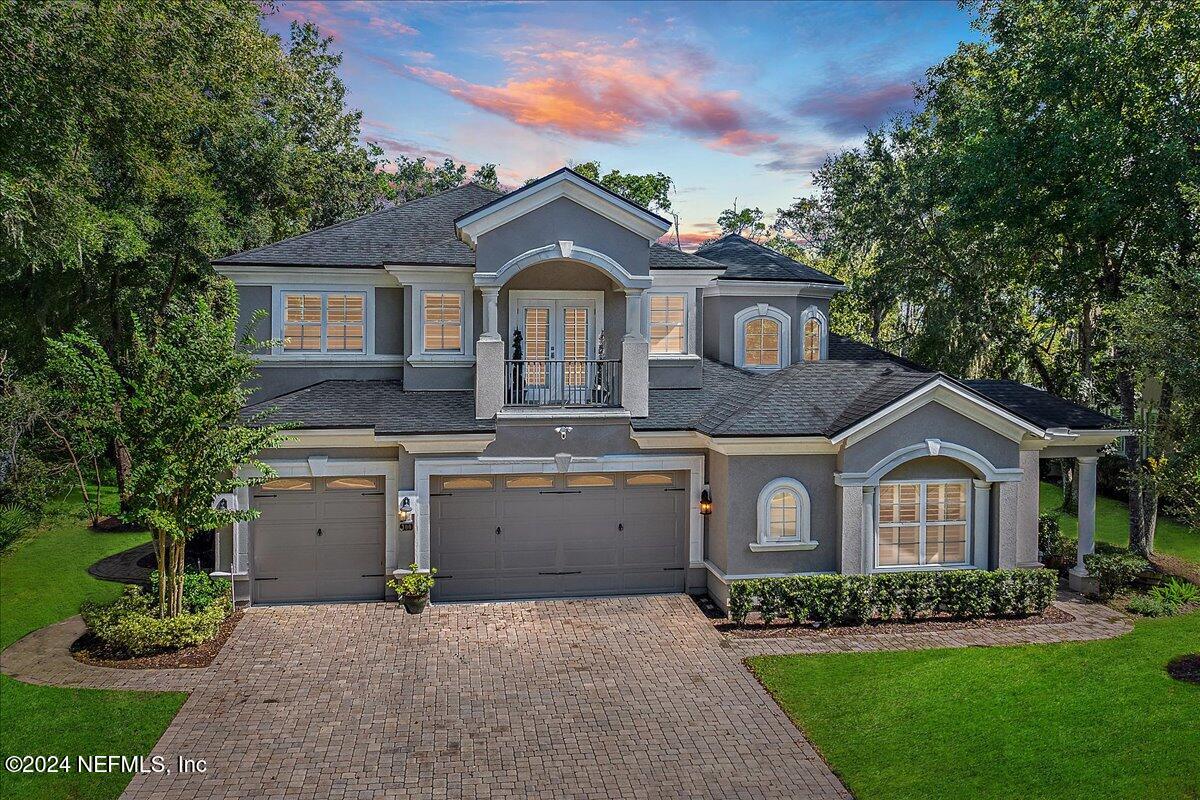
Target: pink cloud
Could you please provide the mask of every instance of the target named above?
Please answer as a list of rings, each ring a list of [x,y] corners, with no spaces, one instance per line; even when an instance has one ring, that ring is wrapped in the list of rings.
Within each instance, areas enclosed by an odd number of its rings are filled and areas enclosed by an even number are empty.
[[[531,129],[554,131],[584,140],[606,142],[625,141],[651,128],[687,134],[714,148],[744,154],[774,142],[779,137],[755,125],[764,116],[743,100],[738,91],[713,89],[707,83],[714,66],[709,58],[676,48],[665,48],[630,39],[617,47],[596,41],[510,47],[505,56],[511,68],[509,78],[495,84],[477,83],[442,70],[413,65],[387,65],[390,70],[427,84],[463,102]]]
[[[419,32],[414,28],[397,20],[389,19],[377,16],[371,16],[367,22],[366,27],[389,36],[408,35],[415,35]]]

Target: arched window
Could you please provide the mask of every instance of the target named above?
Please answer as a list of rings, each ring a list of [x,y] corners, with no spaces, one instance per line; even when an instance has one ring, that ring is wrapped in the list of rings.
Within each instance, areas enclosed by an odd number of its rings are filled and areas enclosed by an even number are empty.
[[[738,312],[734,317],[735,363],[745,369],[769,371],[788,366],[790,362],[791,319],[786,313],[765,303],[760,303]]]
[[[781,362],[780,353],[780,326],[778,321],[767,317],[757,317],[747,322],[744,329],[745,365],[752,368],[759,367],[779,367]]]
[[[804,310],[801,316],[803,341],[803,361],[818,361],[827,358],[827,321],[825,315],[817,306],[813,305]]]
[[[819,544],[811,539],[810,522],[810,499],[804,485],[792,478],[779,478],[767,484],[760,494],[758,506],[758,540],[750,545],[751,550],[757,551],[782,549],[797,550],[813,549]]]
[[[820,351],[821,329],[820,322],[814,318],[809,318],[805,324],[804,329],[804,338],[803,357],[805,361],[816,361],[820,360]]]

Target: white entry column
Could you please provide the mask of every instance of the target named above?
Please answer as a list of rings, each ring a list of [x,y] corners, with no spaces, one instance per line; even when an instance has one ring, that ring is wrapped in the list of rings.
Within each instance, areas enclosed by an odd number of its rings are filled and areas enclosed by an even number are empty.
[[[1092,592],[1096,588],[1094,579],[1089,575],[1085,563],[1085,556],[1094,553],[1096,489],[1098,456],[1094,456],[1078,457],[1078,529],[1077,564],[1069,572],[1069,585],[1076,591]]]
[[[642,330],[642,305],[643,289],[637,288],[623,289],[626,296],[626,332],[621,343],[622,361],[621,372],[621,394],[622,406],[634,417],[644,417],[648,415],[649,369],[649,344]]]

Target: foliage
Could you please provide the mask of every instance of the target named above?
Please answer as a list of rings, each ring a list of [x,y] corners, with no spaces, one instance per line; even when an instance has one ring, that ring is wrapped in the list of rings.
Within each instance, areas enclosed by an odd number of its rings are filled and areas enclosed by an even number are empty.
[[[986,616],[1016,616],[1043,612],[1053,600],[1057,584],[1057,575],[1051,570],[964,570],[940,572],[909,571],[866,575],[813,575],[733,581],[729,587],[729,611],[731,619],[739,625],[744,624],[749,613],[757,609],[767,625],[778,619],[787,619],[794,623],[806,621],[822,624],[856,625],[872,619],[891,619],[898,616],[908,622],[940,611],[962,619]]]
[[[1149,596],[1162,603],[1176,608],[1200,601],[1200,589],[1193,584],[1177,578],[1172,578],[1164,584],[1156,587],[1149,592]]]
[[[590,161],[572,165],[572,169],[584,177],[625,198],[636,204],[653,211],[670,212],[672,208],[670,195],[675,187],[672,178],[660,172],[643,174],[623,173],[614,168],[603,174],[599,161]]]
[[[231,596],[231,584],[228,578],[215,578],[201,570],[188,569],[183,573],[182,606],[186,613],[196,613],[206,608],[219,598]],[[156,570],[151,572],[149,580],[150,594],[155,597],[159,594],[160,573]]]
[[[250,353],[260,344],[237,336],[237,295],[231,283],[220,280],[190,302],[169,303],[154,332],[146,331],[136,317],[132,323],[131,346],[120,377],[97,340],[82,328],[47,344],[53,356],[48,367],[48,380],[63,387],[75,373],[102,376],[80,387],[85,393],[95,386],[120,385],[119,408],[113,410],[118,436],[132,456],[128,505],[123,517],[154,532],[159,570],[168,578],[160,586],[160,601],[165,617],[181,613],[184,545],[194,533],[253,519],[256,511],[213,508],[213,497],[264,481],[273,474],[268,465],[256,459],[259,452],[281,441],[281,426],[262,424],[262,418],[243,420],[240,413],[250,394],[256,366]],[[256,478],[239,471],[247,463],[261,472]],[[111,400],[106,396],[86,398],[89,407]]]
[[[1148,594],[1133,597],[1126,605],[1127,611],[1148,617],[1173,616],[1177,607]]]
[[[0,554],[10,547],[35,524],[36,520],[33,514],[23,506],[13,503],[0,505]]]
[[[409,572],[398,579],[390,579],[387,584],[388,588],[399,595],[406,597],[420,597],[427,596],[433,588],[435,581],[434,577],[437,573],[438,569],[432,568],[427,572],[421,572],[419,566],[415,563],[409,565]]]
[[[172,616],[161,616],[154,609],[155,603],[153,597],[138,587],[128,587],[123,596],[108,604],[86,603],[79,610],[90,632],[114,651],[135,657],[200,645],[213,639],[232,609],[228,595],[219,596],[202,608]]]
[[[717,222],[722,236],[733,234],[757,241],[765,238],[769,229],[764,221],[764,214],[760,208],[744,208],[739,211],[736,207],[724,210],[718,215]]]
[[[1200,736],[1194,721],[1200,717],[1200,690],[1171,680],[1163,668],[1174,657],[1195,651],[1200,637],[1200,613],[1157,620],[1137,620],[1131,633],[1105,640],[1054,644],[755,657],[748,662],[754,673],[859,800],[927,800],[931,798],[970,798],[974,800],[1011,800],[1015,798],[1181,800],[1195,794]]]
[[[49,402],[45,388],[40,382],[18,376],[7,353],[0,349],[0,505],[15,507],[29,516],[31,524],[41,516],[48,497],[59,486],[64,470],[65,454],[61,452],[61,445],[40,422],[48,414]]]
[[[1090,576],[1096,579],[1098,586],[1098,595],[1105,600],[1133,586],[1139,575],[1150,569],[1150,562],[1143,557],[1127,550],[1104,551],[1098,550],[1084,557],[1085,566]]]

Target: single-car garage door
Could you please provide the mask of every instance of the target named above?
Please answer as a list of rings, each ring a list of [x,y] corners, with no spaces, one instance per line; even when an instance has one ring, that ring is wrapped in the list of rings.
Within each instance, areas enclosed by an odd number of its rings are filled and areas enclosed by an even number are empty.
[[[254,567],[254,601],[259,602],[286,602],[381,599],[384,595],[385,571],[384,567],[385,507],[382,477],[358,476],[335,478],[279,478],[254,489],[252,505],[263,513],[251,523],[251,544]]]
[[[430,506],[431,562],[439,570],[433,596],[439,600],[492,599],[684,591],[686,578],[685,526],[688,494],[682,474],[645,472],[550,475],[447,476],[436,480]]]

